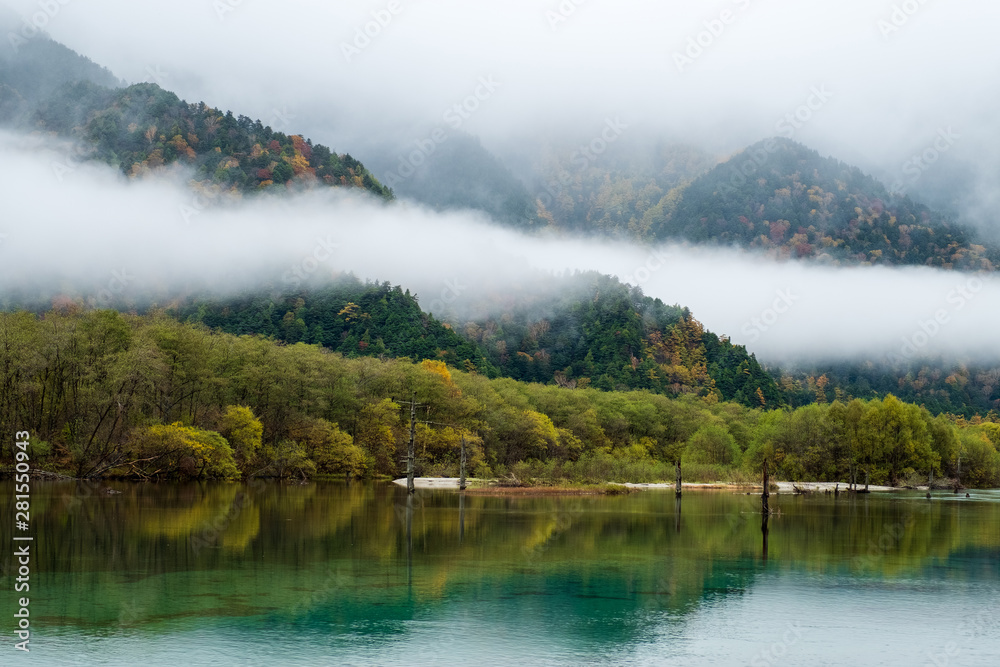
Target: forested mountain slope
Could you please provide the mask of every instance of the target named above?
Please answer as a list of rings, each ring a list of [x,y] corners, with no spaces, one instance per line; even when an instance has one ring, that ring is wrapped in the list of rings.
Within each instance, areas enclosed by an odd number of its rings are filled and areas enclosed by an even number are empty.
[[[776,407],[784,402],[776,384],[746,349],[703,329],[687,309],[667,305],[604,275],[581,274],[558,295],[533,302],[520,302],[500,314],[476,321],[442,323],[422,311],[414,296],[402,288],[347,279],[329,287],[291,293],[259,293],[233,299],[192,299],[176,305],[171,311],[184,321],[195,321],[232,333],[269,335],[286,342],[318,343],[348,356],[382,356],[442,360],[456,367],[488,375],[581,388],[591,386],[607,390],[644,389],[672,396],[691,394],[715,400],[733,400],[749,406]]]
[[[77,157],[100,160],[120,169],[123,174],[137,178],[175,165],[193,172],[192,184],[206,196],[226,192],[241,194],[269,190],[284,186],[303,188],[319,185],[361,188],[381,198],[392,199],[392,190],[378,182],[362,164],[348,154],[338,154],[301,136],[284,134],[247,117],[220,110],[202,102],[188,103],[151,82],[122,87],[110,72],[41,34],[18,43],[18,48],[0,51],[0,125],[72,139],[80,144]]]
[[[691,182],[650,224],[652,237],[658,240],[677,239],[699,243],[739,246],[764,250],[778,257],[815,260],[843,264],[923,265],[960,270],[992,270],[998,259],[998,248],[979,244],[975,234],[911,199],[889,193],[882,184],[858,170],[832,158],[821,158],[818,153],[788,139],[774,139],[756,144]]]

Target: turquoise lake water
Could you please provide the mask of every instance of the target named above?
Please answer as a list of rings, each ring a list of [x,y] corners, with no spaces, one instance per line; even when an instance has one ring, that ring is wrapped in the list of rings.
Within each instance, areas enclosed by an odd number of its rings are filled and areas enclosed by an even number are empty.
[[[31,653],[14,650],[16,566],[6,554],[1,558],[5,647],[0,648],[0,665],[427,665],[459,662],[512,665],[1000,665],[1000,492],[938,493],[928,502],[921,493],[846,495],[772,496],[765,557],[758,497],[726,492],[687,492],[678,506],[672,493],[649,491],[624,496],[502,497],[464,496],[448,491],[423,492],[412,498],[393,484],[88,484],[32,483]],[[0,541],[13,546],[13,507],[6,503]],[[1,483],[2,498],[13,498],[12,484]]]

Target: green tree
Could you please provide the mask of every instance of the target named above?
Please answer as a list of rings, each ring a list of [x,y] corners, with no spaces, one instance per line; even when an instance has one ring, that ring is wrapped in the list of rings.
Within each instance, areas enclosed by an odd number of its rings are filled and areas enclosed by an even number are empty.
[[[684,460],[688,463],[712,464],[728,466],[739,458],[740,454],[739,449],[733,437],[723,424],[711,423],[703,426],[691,437],[687,444],[684,454]]]
[[[398,433],[400,426],[400,405],[388,397],[364,406],[359,417],[354,440],[374,461],[375,471],[379,474],[396,475],[399,470],[397,451]]]
[[[252,410],[248,407],[242,406],[228,406],[222,416],[220,423],[220,433],[226,438],[233,450],[236,463],[242,473],[247,474],[250,466],[255,460],[262,443],[263,426],[260,420],[255,417]]]

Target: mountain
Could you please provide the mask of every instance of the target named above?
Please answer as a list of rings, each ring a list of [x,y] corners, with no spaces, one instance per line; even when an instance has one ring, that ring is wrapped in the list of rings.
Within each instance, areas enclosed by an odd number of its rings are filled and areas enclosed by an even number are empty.
[[[667,305],[609,277],[587,272],[576,276],[555,296],[510,295],[494,316],[436,318],[423,310],[415,294],[387,283],[363,283],[349,276],[327,287],[287,292],[258,292],[230,298],[193,297],[174,304],[169,311],[180,320],[198,323],[233,334],[260,334],[287,343],[318,343],[349,358],[369,356],[443,361],[452,367],[489,376],[580,389],[592,387],[607,391],[644,390],[672,397],[688,395],[767,408],[887,398],[890,394],[925,408],[932,414],[950,414],[970,418],[1000,411],[1000,368],[941,360],[916,360],[900,365],[868,361],[829,363],[812,368],[766,369],[742,346],[733,345],[726,337],[704,330],[688,309]]]
[[[422,139],[398,145],[384,144],[366,149],[366,163],[396,195],[420,202],[438,210],[470,209],[482,211],[498,223],[517,228],[532,228],[542,223],[537,214],[534,200],[522,182],[496,157],[484,148],[478,138],[460,131],[437,128],[427,132]]]
[[[572,233],[652,242],[656,240],[650,230],[653,222],[662,218],[664,207],[668,209],[686,184],[716,164],[718,159],[708,153],[692,146],[659,142],[629,142],[629,137],[617,135],[610,130],[607,136],[614,138],[613,142],[577,146],[560,144],[545,145],[522,167],[533,187],[540,216],[552,227]]]
[[[507,166],[474,137],[458,131],[434,134],[410,147],[424,151],[419,159],[403,149],[376,151],[373,164],[388,182],[385,186],[359,161],[300,136],[277,132],[255,120],[200,103],[189,103],[152,83],[125,85],[106,69],[40,33],[23,38],[18,18],[0,9],[0,26],[8,35],[11,48],[0,49],[0,123],[77,140],[92,159],[105,161],[134,179],[169,169],[185,169],[196,189],[207,194],[269,192],[319,186],[359,187],[388,200],[394,191],[439,209],[476,208],[502,224],[527,230],[545,226],[566,232],[653,242],[669,240],[750,248],[778,257],[838,264],[926,265],[959,270],[994,270],[1000,253],[944,215],[893,192],[859,170],[785,138],[760,142],[720,163],[709,153],[688,146],[639,141],[615,134],[610,120],[602,149],[545,144]],[[387,284],[339,284],[322,290],[185,301],[175,309],[179,317],[233,332],[272,336],[287,343],[313,342],[348,356],[381,356],[439,360],[492,377],[601,390],[643,389],[671,396],[686,394],[769,407],[894,394],[931,410],[968,416],[1000,409],[999,369],[952,361],[918,361],[899,367],[863,361],[774,373],[780,387],[746,349],[702,328],[687,309],[667,305],[609,278],[587,273],[558,296],[509,298],[497,316],[437,319],[421,308],[415,294]],[[7,294],[4,302],[15,307],[18,298]]]
[[[827,403],[848,398],[883,398],[891,393],[904,401],[925,407],[932,414],[950,414],[972,419],[978,415],[996,418],[1000,411],[1000,367],[965,362],[953,359],[938,358],[907,361],[893,364],[869,361],[847,361],[806,368],[781,370],[779,382],[783,396],[793,408],[815,402]]]
[[[679,144],[627,142],[612,133],[612,140],[600,144],[599,154],[587,146],[541,145],[528,156],[507,156],[511,172],[474,140],[451,139],[438,145],[423,167],[413,168],[402,154],[387,168],[405,196],[442,208],[467,207],[486,212],[497,221],[512,226],[544,226],[570,234],[617,238],[652,244],[673,241],[706,245],[739,246],[782,259],[796,259],[834,265],[914,265],[971,271],[992,271],[1000,261],[1000,248],[944,214],[891,190],[859,169],[782,137],[759,142],[721,162],[705,151]],[[524,214],[527,186],[534,200],[535,215]],[[513,174],[525,185],[515,184]]]
[[[423,310],[415,294],[387,283],[363,283],[349,276],[327,287],[283,292],[254,292],[231,298],[191,297],[175,302],[168,311],[177,318],[234,334],[260,334],[287,343],[318,343],[347,357],[369,356],[443,361],[452,367],[496,377],[574,388],[592,387],[607,391],[644,390],[672,397],[688,395],[767,408],[887,398],[890,394],[925,408],[932,414],[951,414],[968,418],[1000,412],[1000,368],[950,360],[915,360],[899,363],[859,360],[791,368],[765,368],[744,347],[703,328],[687,308],[667,305],[607,276],[586,272],[566,281],[557,295],[535,296],[525,293],[490,299],[498,313],[490,316],[436,318]]]
[[[58,93],[71,83],[85,82],[107,88],[115,88],[124,84],[109,71],[36,30],[31,37],[23,36],[26,32],[20,19],[4,6],[0,5],[0,34],[5,35],[5,45],[0,50],[0,113],[4,119],[23,119],[40,102]]]
[[[458,367],[468,367],[491,376],[497,376],[497,371],[481,352],[476,344],[468,342],[449,327],[422,311],[416,298],[410,291],[385,283],[363,283],[350,275],[324,288],[281,293],[263,292],[248,293],[232,298],[191,297],[172,304],[168,311],[177,318],[238,335],[252,334],[271,337],[289,344],[301,342],[322,345],[347,357],[368,356],[441,360]]]
[[[152,82],[124,87],[106,70],[41,34],[0,55],[0,124],[24,130],[49,133],[81,142],[80,156],[109,163],[131,178],[147,175],[174,166],[191,171],[193,185],[203,194],[260,192],[286,187],[340,186],[364,189],[381,198],[392,199],[392,191],[381,183],[351,154],[338,154],[299,135],[286,135],[245,116],[234,116],[201,102],[187,103]]]
[[[685,187],[651,224],[652,237],[658,240],[676,239],[699,243],[738,246],[759,249],[779,257],[825,261],[834,264],[926,265],[949,269],[992,271],[1000,259],[1000,250],[980,244],[975,234],[906,196],[894,195],[875,179],[833,158],[821,158],[818,153],[788,139],[774,139],[756,144],[704,174]]]
[[[670,396],[697,395],[712,401],[735,401],[750,407],[778,407],[785,402],[776,384],[746,349],[703,329],[688,310],[653,299],[611,277],[588,273],[576,275],[556,296],[516,300],[499,316],[461,322],[441,322],[422,311],[414,295],[385,283],[364,284],[350,277],[325,288],[273,294],[252,294],[230,299],[188,299],[170,309],[176,317],[231,333],[268,335],[287,343],[317,343],[348,356],[408,357],[414,360],[443,360],[451,366],[491,376],[578,388],[592,386],[605,391],[643,389]]]
[[[922,265],[971,271],[991,271],[1000,261],[1000,249],[979,239],[977,233],[902,194],[890,192],[882,183],[853,167],[787,139],[777,138],[759,142],[719,163],[703,152],[683,146],[661,146],[644,154],[633,149],[588,160],[581,151],[546,154],[534,169],[541,182],[537,199],[539,214],[550,226],[573,233],[582,233],[652,243],[675,241],[705,245],[736,246],[761,251],[776,258],[814,261],[835,265]]]

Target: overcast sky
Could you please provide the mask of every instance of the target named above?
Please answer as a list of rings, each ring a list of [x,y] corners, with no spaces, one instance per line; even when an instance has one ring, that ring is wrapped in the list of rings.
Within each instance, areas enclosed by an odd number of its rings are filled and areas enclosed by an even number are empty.
[[[619,117],[634,129],[701,144],[722,155],[778,132],[778,122],[797,111],[809,119],[795,128],[794,139],[863,168],[890,182],[899,180],[914,195],[954,189],[949,175],[963,173],[960,206],[982,224],[1000,201],[994,186],[1000,171],[1000,107],[995,81],[1000,79],[1000,42],[994,34],[1000,19],[1000,3],[978,0],[845,0],[807,3],[800,0],[613,0],[506,0],[500,3],[464,0],[287,0],[51,1],[59,9],[44,23],[54,37],[132,81],[153,80],[191,100],[198,99],[264,120],[286,131],[300,131],[363,160],[364,146],[381,135],[412,132],[414,140],[423,137],[422,123],[441,123],[445,111],[474,93],[482,76],[500,84],[462,125],[499,153],[535,144],[517,141],[564,131],[589,140],[609,117]],[[904,162],[932,146],[939,130],[949,128],[960,137],[939,162],[915,179],[904,177]],[[41,11],[41,0],[5,0],[25,17]],[[829,93],[810,110],[800,110],[816,89]]]

